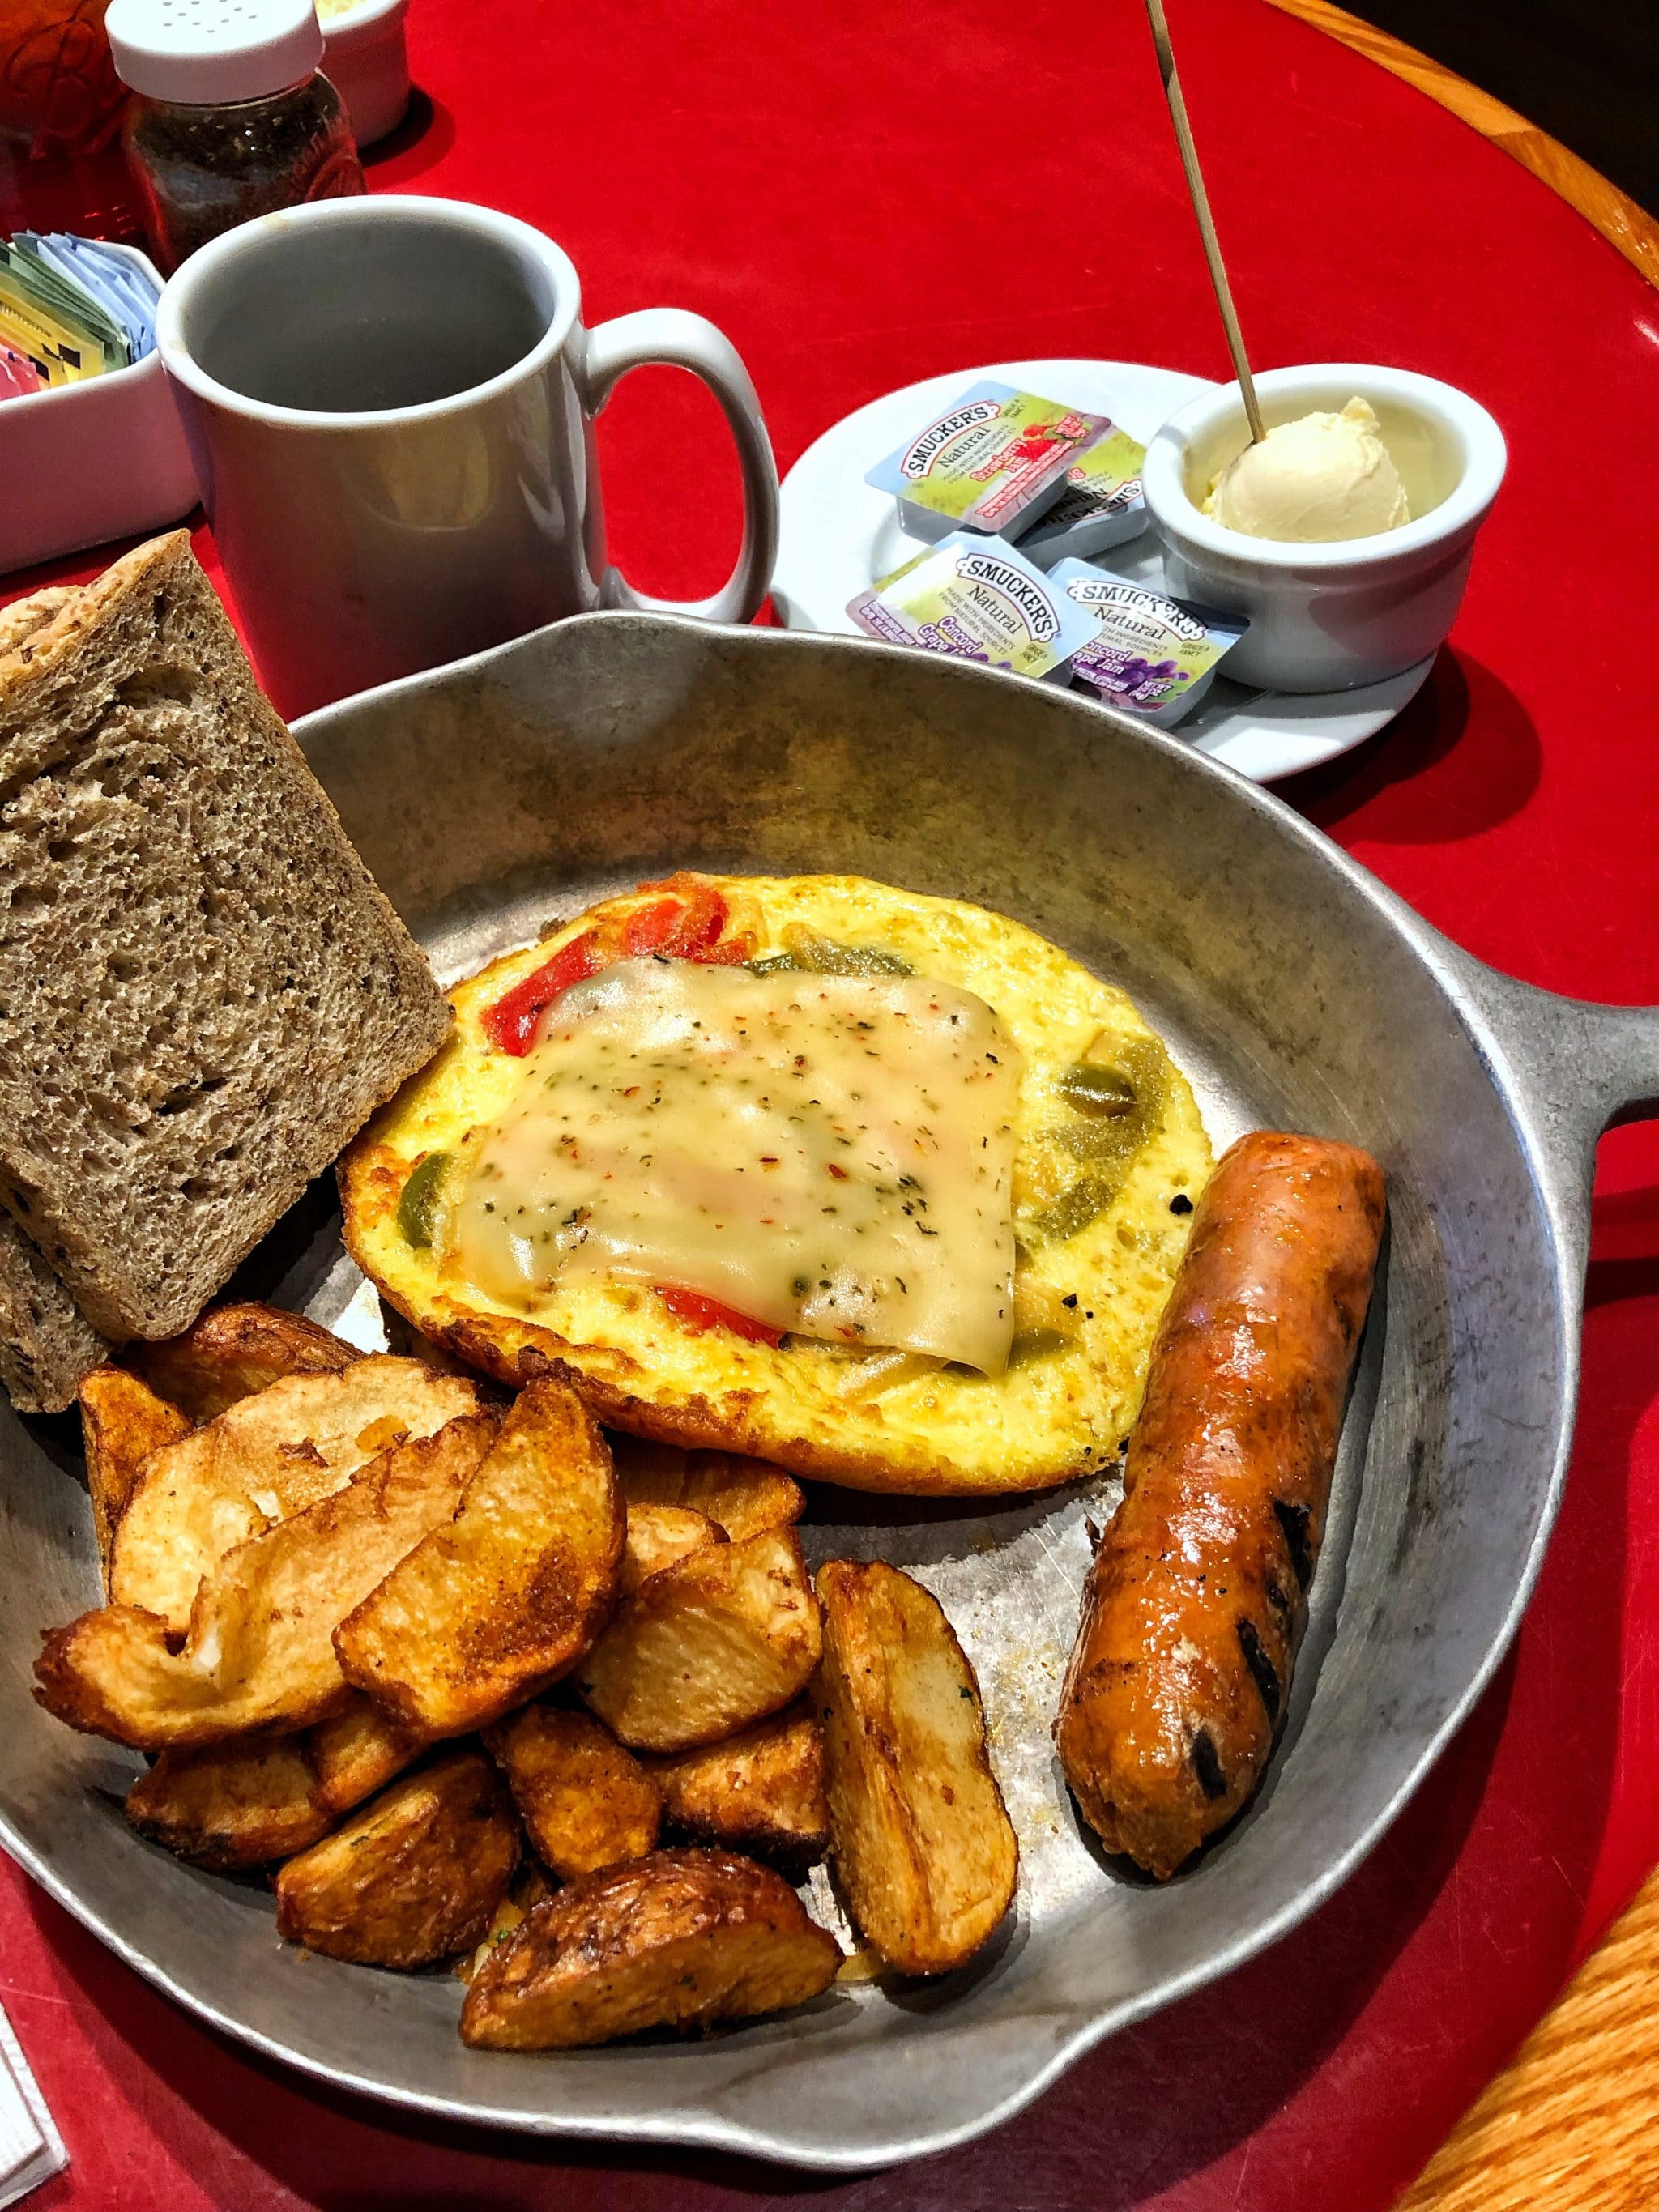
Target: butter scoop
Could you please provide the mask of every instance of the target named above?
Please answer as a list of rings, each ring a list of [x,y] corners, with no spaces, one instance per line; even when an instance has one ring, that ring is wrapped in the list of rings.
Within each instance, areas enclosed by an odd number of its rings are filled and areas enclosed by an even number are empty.
[[[1339,542],[1382,533],[1411,520],[1407,497],[1371,406],[1356,396],[1340,412],[1316,411],[1271,428],[1263,441],[1249,445],[1220,472],[1204,502],[1204,512],[1225,527],[1260,539],[1304,543]]]

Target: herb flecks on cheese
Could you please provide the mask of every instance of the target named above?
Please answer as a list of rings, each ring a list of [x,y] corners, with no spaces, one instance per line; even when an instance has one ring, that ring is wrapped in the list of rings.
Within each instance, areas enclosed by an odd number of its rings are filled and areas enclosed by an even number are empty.
[[[557,1281],[600,1273],[693,1291],[772,1328],[832,1340],[920,1352],[995,1374],[1006,1367],[1012,1331],[1012,1169],[1018,1054],[986,1002],[963,988],[909,975],[763,973],[650,958],[623,962],[568,991],[548,1013],[514,1100],[497,1122],[464,1140],[441,1240],[445,1271],[506,1304],[533,1302]]]

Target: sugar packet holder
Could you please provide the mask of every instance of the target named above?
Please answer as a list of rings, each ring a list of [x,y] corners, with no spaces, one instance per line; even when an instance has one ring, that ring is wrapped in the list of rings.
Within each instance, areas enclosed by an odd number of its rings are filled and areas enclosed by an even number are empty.
[[[1012,538],[1020,535],[1065,493],[1068,471],[1087,448],[1113,428],[1109,418],[1028,393],[990,379],[973,385],[900,448],[866,472],[865,482],[896,497],[902,528],[928,544],[963,530]]]
[[[849,602],[847,612],[863,631],[885,641],[938,652],[1026,676],[1064,683],[1072,658],[1093,635],[1098,625],[1095,613],[1000,539],[958,531]]]
[[[1249,629],[1248,618],[1170,596],[1070,557],[1058,562],[1045,579],[1052,591],[1089,617],[1093,633],[1071,659],[1073,681],[1103,701],[1165,728],[1177,722],[1196,707],[1213,681],[1221,660]]]

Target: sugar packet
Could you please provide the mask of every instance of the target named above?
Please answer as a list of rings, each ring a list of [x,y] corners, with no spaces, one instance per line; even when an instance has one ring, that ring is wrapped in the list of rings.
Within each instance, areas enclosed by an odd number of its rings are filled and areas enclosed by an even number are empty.
[[[1016,538],[1062,493],[1069,467],[1092,442],[1112,428],[1109,419],[986,379],[972,386],[900,448],[866,472],[865,482],[896,496],[902,527],[911,535],[932,543],[961,529]]]
[[[125,341],[129,363],[143,359],[154,348],[154,325],[160,290],[130,259],[106,245],[69,234],[18,233],[15,243],[33,252],[40,259],[87,296],[116,324]]]
[[[1065,681],[1066,664],[1097,629],[1097,617],[1002,541],[958,531],[849,602],[847,612],[868,635],[938,652],[1031,677]]]
[[[24,235],[12,240],[0,240],[0,339],[33,362],[47,384],[55,386],[128,365],[125,337],[102,307],[42,258]]]
[[[1162,726],[1172,726],[1194,709],[1212,682],[1221,659],[1249,629],[1248,618],[1173,597],[1068,557],[1057,562],[1046,579],[1051,588],[1092,619],[1095,635],[1073,656],[1070,672],[1074,682],[1108,702]]]
[[[33,396],[47,388],[45,379],[33,362],[9,344],[0,341],[0,398]]]
[[[1069,466],[1060,495],[1021,538],[1021,550],[1040,567],[1048,570],[1061,557],[1091,556],[1137,534],[1145,526],[1146,513],[1139,477],[1146,448],[1114,424],[1108,427]]]

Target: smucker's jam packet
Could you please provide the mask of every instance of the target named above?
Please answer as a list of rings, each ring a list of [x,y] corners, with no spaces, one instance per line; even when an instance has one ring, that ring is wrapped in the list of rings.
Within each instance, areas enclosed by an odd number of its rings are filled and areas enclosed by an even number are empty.
[[[1111,425],[1070,465],[1060,495],[1021,538],[1022,552],[1046,570],[1061,557],[1091,556],[1134,536],[1145,526],[1146,514],[1139,477],[1146,448],[1121,428]]]
[[[932,543],[959,529],[1016,538],[1062,493],[1068,470],[1082,452],[1111,428],[1109,419],[988,380],[975,384],[891,455],[866,472],[866,482],[897,497],[901,526],[909,534]]]
[[[939,652],[1030,677],[1064,680],[1067,664],[1098,627],[1097,617],[1001,540],[958,531],[848,603],[848,613],[868,635],[885,641]]]
[[[1163,593],[1070,557],[1057,562],[1046,579],[1050,587],[1092,618],[1096,634],[1073,656],[1072,678],[1106,702],[1168,727],[1192,711],[1211,685],[1221,659],[1249,628],[1249,619]]]

